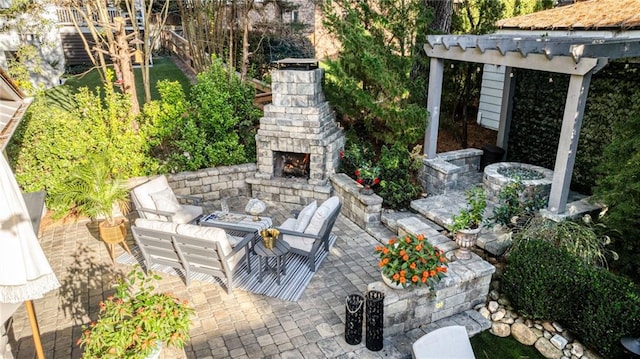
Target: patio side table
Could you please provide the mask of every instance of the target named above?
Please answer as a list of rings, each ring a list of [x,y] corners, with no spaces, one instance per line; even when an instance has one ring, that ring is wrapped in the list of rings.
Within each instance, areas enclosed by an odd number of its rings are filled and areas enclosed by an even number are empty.
[[[286,275],[286,258],[290,250],[290,245],[283,240],[277,240],[275,246],[270,249],[266,248],[263,241],[259,241],[253,246],[255,253],[259,256],[260,264],[258,275],[258,281],[262,284],[264,272],[271,272],[275,273],[277,285],[280,285],[280,275]],[[274,258],[275,264],[269,264],[269,258]]]

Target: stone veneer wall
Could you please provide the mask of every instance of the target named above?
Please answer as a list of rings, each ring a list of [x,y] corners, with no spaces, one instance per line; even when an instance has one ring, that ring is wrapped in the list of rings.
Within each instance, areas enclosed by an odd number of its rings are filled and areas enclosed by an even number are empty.
[[[255,176],[256,166],[253,162],[245,164],[202,169],[197,171],[186,172],[182,172],[174,174],[167,174],[167,179],[174,193],[181,195],[191,195],[203,198],[204,203],[209,203],[225,197],[244,196],[251,196],[251,190],[250,185],[246,182],[246,178]],[[147,181],[148,177],[138,177],[130,180],[128,185],[132,187]]]
[[[371,195],[364,195],[360,193],[361,186],[351,178],[342,172],[331,176],[330,180],[333,186],[336,195],[341,199],[342,203],[341,213],[362,228],[366,230],[369,226],[380,224],[383,199],[379,196],[375,194]]]
[[[479,172],[480,162],[483,151],[471,148],[437,154],[436,158],[423,160],[423,167],[422,184],[427,193],[434,195],[442,194],[446,194],[450,191],[465,188],[470,184],[481,183],[483,174]]]
[[[486,301],[489,292],[492,275],[495,271],[495,267],[472,252],[472,258],[468,260],[456,260],[449,262],[448,273],[435,287],[432,293],[427,286],[419,287],[410,287],[400,290],[392,289],[380,281],[369,284],[368,290],[382,291],[385,295],[384,304],[384,336],[399,334],[456,314],[467,311]],[[412,220],[399,230],[399,237],[405,233],[424,234],[429,242],[445,252],[447,258],[451,259],[457,246],[455,242],[441,234],[421,221]],[[481,316],[477,311],[469,311],[473,315]]]

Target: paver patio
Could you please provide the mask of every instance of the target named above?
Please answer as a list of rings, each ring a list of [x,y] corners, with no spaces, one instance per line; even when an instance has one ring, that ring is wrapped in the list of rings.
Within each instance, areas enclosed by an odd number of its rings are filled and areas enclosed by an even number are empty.
[[[344,341],[344,299],[348,294],[365,292],[369,283],[379,280],[377,260],[372,252],[377,240],[340,214],[333,231],[338,237],[337,242],[314,276],[298,302],[288,302],[235,289],[230,296],[222,286],[194,280],[188,289],[179,277],[164,275],[158,287],[189,301],[194,306],[196,313],[192,320],[191,339],[185,348],[186,358],[409,358],[411,342],[438,326],[434,323],[395,337],[385,337],[384,349],[379,352],[370,352],[363,343],[353,346]],[[75,344],[81,333],[81,325],[97,319],[98,303],[112,292],[109,281],[114,271],[126,273],[131,267],[120,264],[112,264],[106,245],[98,239],[97,229],[87,220],[75,223],[49,225],[41,229],[40,242],[62,286],[59,291],[50,292],[44,299],[34,300],[46,358],[79,358],[82,350]],[[10,335],[14,355],[18,358],[33,358],[34,349],[29,323],[24,309],[20,307],[14,316],[13,329]],[[268,203],[267,215],[271,216],[275,224],[281,223],[297,205]],[[247,199],[238,199],[231,210],[242,211]],[[175,358],[175,354],[165,354],[166,358]],[[116,256],[122,253],[123,249],[116,249]],[[129,244],[134,245],[129,235]]]

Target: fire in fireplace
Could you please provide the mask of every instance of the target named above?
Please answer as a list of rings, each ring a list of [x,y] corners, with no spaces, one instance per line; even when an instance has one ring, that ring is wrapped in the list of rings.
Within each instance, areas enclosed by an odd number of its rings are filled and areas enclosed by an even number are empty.
[[[310,155],[307,153],[303,153],[285,152],[275,151],[274,156],[274,177],[285,177],[290,178],[292,177],[309,179],[310,169]]]

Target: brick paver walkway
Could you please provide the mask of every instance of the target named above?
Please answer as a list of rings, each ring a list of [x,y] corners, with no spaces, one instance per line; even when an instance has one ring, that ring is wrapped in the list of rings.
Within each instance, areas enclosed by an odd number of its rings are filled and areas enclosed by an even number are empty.
[[[220,286],[205,282],[193,281],[188,289],[177,276],[164,275],[159,289],[173,292],[193,305],[196,311],[191,330],[191,340],[185,348],[185,354],[165,353],[166,358],[183,357],[194,358],[410,358],[410,344],[424,332],[421,328],[395,338],[385,338],[384,350],[372,353],[362,344],[353,347],[344,341],[344,299],[348,294],[366,292],[367,284],[380,279],[373,250],[376,240],[340,214],[333,232],[338,236],[337,242],[314,276],[301,298],[296,302],[288,302],[250,293],[237,289],[230,295]],[[47,226],[41,230],[40,242],[62,286],[60,290],[49,293],[44,299],[34,300],[42,334],[42,340],[47,358],[79,358],[82,350],[75,344],[81,333],[81,325],[96,319],[99,302],[112,292],[110,282],[115,272],[126,272],[131,268],[120,264],[112,264],[106,247],[99,239],[97,230],[88,220],[77,223]],[[10,335],[14,355],[18,358],[33,358],[34,350],[29,323],[22,306],[16,313]],[[268,213],[276,223],[281,223],[296,206],[269,202]],[[235,210],[245,207],[239,202]],[[118,248],[115,255],[121,254],[123,250]],[[134,244],[129,237],[129,246]]]

